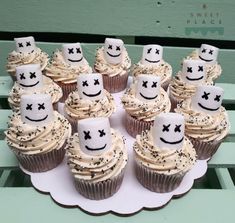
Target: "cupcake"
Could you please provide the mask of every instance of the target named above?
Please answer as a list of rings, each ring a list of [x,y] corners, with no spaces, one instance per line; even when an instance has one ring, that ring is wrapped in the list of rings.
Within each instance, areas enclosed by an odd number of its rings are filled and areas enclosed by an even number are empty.
[[[123,178],[126,164],[127,164],[128,155],[124,143],[122,135],[118,132],[110,127],[108,118],[90,118],[88,119],[80,120],[78,123],[78,133],[76,133],[68,140],[68,144],[66,148],[67,161],[75,182],[75,186],[78,192],[85,197],[94,200],[99,200],[107,198],[113,195],[120,188]]]
[[[93,73],[88,75],[84,74],[79,75],[77,79],[78,79],[77,84],[77,90],[71,92],[65,102],[64,111],[65,115],[70,122],[73,128],[73,132],[77,132],[77,121],[83,119],[94,117],[111,117],[112,113],[116,111],[116,108],[113,96],[103,88],[103,84],[102,75],[97,73]]]
[[[98,49],[96,55],[96,59],[94,67],[95,71],[102,74],[103,78],[104,88],[111,93],[114,93],[119,92],[125,89],[127,84],[128,76],[130,69],[131,65],[131,61],[129,57],[125,47],[123,41],[119,39],[106,38],[104,46]]]
[[[170,64],[163,60],[163,47],[159,45],[145,45],[143,48],[142,59],[138,63],[133,65],[132,72],[133,76],[136,77],[141,74],[147,74],[159,76],[161,79],[161,85],[165,91],[167,89],[171,79],[172,73],[172,68]]]
[[[180,114],[184,115],[186,124],[185,131],[187,136],[195,147],[197,153],[198,159],[210,159],[217,150],[224,138],[228,135],[230,126],[229,122],[228,115],[224,107],[221,106],[222,102],[223,94],[223,89],[219,87],[213,86],[202,86],[204,85],[198,87],[196,92],[192,99],[188,99],[179,104],[175,111]]]
[[[54,168],[62,162],[65,154],[65,143],[67,138],[71,136],[71,127],[68,121],[61,115],[52,109],[51,96],[46,94],[35,94],[33,95],[22,95],[21,97],[20,112],[14,114],[10,117],[9,124],[9,128],[5,131],[6,141],[11,150],[14,152],[21,166],[25,169],[31,172],[43,172]]]
[[[7,60],[6,70],[11,76],[14,82],[15,80],[16,82],[16,75],[15,77],[16,68],[17,66],[29,64],[40,64],[41,70],[43,71],[47,65],[49,58],[48,54],[44,52],[39,48],[35,45],[35,41],[33,37],[29,36],[30,37],[15,38],[16,49],[9,54]]]
[[[63,96],[60,102],[64,102],[67,98],[70,92],[74,91],[76,89],[77,83],[76,84],[78,75],[83,74],[87,74],[92,72],[92,68],[89,65],[86,59],[84,58],[82,50],[80,43],[73,43],[69,44],[63,44],[62,47],[62,51],[58,50],[55,52],[51,61],[46,68],[46,75],[51,78],[62,88],[63,92]]]
[[[213,85],[213,81],[209,82],[206,78],[206,65],[204,61],[198,60],[184,60],[183,63],[182,71],[179,71],[173,78],[169,86],[169,93],[172,107],[172,111],[176,108],[178,103],[182,102],[182,101],[192,97],[195,93],[198,86],[202,84]]]
[[[220,65],[217,61],[217,60],[219,49],[211,45],[203,44],[202,44],[200,48],[201,49],[194,50],[190,55],[185,58],[188,59],[196,59],[196,60],[200,59],[206,62],[206,80],[210,81],[208,82],[214,81],[221,75],[222,71],[222,69]]]
[[[136,137],[137,134],[141,134],[141,132],[145,130],[149,130],[153,124],[155,117],[159,114],[163,112],[169,112],[171,108],[171,104],[168,95],[160,85],[160,77],[152,75],[143,74],[137,76],[136,80],[129,89],[127,89],[122,98],[122,101],[126,114],[125,126],[127,131],[132,137]]]
[[[187,172],[192,168],[196,161],[196,153],[190,140],[184,136],[184,118],[182,115],[174,113],[165,113],[157,116],[155,120],[154,125],[150,130],[142,132],[142,134],[137,136],[134,145],[135,172],[138,180],[144,187],[154,192],[163,193],[172,191],[178,187]]]
[[[52,101],[53,106],[55,110],[57,110],[58,104],[59,101],[62,96],[62,89],[49,78],[43,75],[40,69],[40,65],[38,64],[30,64],[28,65],[23,65],[16,67],[16,76],[17,80],[14,84],[14,85],[9,94],[8,100],[9,104],[13,111],[19,111],[20,109],[20,100],[22,95],[27,94],[47,94],[51,95]]]

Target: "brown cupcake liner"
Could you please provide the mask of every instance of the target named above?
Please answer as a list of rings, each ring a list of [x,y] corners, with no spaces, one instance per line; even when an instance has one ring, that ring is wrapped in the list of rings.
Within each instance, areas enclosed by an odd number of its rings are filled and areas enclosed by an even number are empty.
[[[10,75],[13,82],[13,83],[17,81],[16,74],[15,72],[9,72],[9,76]]]
[[[66,119],[70,122],[72,129],[72,135],[78,131],[77,126],[78,120],[80,119],[73,118],[71,117],[67,114],[65,114]]]
[[[103,79],[104,88],[109,92],[112,93],[116,93],[122,91],[126,88],[127,84],[128,76],[128,72],[127,72],[123,75],[119,75],[112,77],[111,77],[108,75],[102,75]]]
[[[171,112],[174,112],[175,108],[177,108],[177,105],[183,101],[182,99],[178,99],[174,96],[171,94],[171,93],[170,91],[169,98],[171,102]]]
[[[210,158],[215,154],[223,140],[224,139],[211,141],[207,142],[204,142],[199,139],[196,139],[189,136],[187,136],[192,143],[196,151],[197,157],[197,159],[202,160],[204,160]]]
[[[107,180],[98,182],[88,182],[84,180],[79,180],[75,179],[75,186],[78,192],[83,196],[89,199],[94,200],[100,200],[105,199],[110,197],[118,191],[122,183],[124,175],[124,170],[122,170],[120,174],[117,176]]]
[[[180,174],[166,175],[157,173],[157,172],[150,169],[139,163],[137,162],[139,161],[135,161],[135,169],[136,177],[141,184],[146,188],[151,191],[161,193],[171,192],[172,191],[178,187],[182,181],[183,178],[185,174]]]
[[[161,86],[166,92],[170,83],[171,79],[170,78],[168,79],[162,83],[161,82]]]
[[[12,149],[16,156],[19,162],[23,168],[31,172],[44,172],[52,169],[59,165],[62,161],[64,157],[65,153],[65,148],[64,150],[65,142],[64,144],[59,150],[55,149],[47,153],[43,154],[36,154],[32,155],[24,154],[17,150],[13,148]]]
[[[125,125],[126,129],[129,134],[130,135],[135,138],[136,136],[137,135],[142,133],[142,131],[149,130],[153,124],[155,122],[153,121],[145,121],[139,120],[131,116],[127,113],[126,114],[126,118]]]
[[[60,102],[64,103],[66,99],[67,99],[69,94],[73,91],[75,91],[77,87],[77,83],[73,83],[65,84],[61,82],[55,82],[62,88],[63,94],[64,95],[60,98]]]

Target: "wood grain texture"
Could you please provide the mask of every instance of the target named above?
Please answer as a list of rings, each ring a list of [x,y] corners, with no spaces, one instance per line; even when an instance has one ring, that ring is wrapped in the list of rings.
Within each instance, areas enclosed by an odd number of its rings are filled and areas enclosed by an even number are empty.
[[[221,49],[219,53],[219,57],[218,60],[221,65],[223,70],[221,77],[216,81],[222,83],[235,83],[235,79],[233,63],[235,60],[235,50]],[[173,68],[173,75],[181,69],[180,64],[183,58],[189,54],[195,48],[173,47],[164,47],[164,58],[167,62],[171,64]],[[6,72],[6,68],[7,57],[9,53],[13,50],[15,46],[13,41],[0,41],[0,76],[8,75]],[[93,66],[95,58],[96,49],[102,45],[98,44],[82,44],[84,54],[91,66]],[[138,45],[126,45],[129,55],[132,61],[132,64],[136,63],[140,60],[142,53],[142,46]],[[61,43],[54,43],[38,42],[37,44],[42,50],[46,52],[51,56],[56,49],[61,48]]]
[[[235,6],[235,2],[230,0],[219,1],[219,0],[196,1],[192,0],[144,0],[146,1],[139,0],[135,1],[131,0],[99,0],[98,2],[94,0],[72,0],[68,1],[60,0],[52,0],[48,1],[44,0],[30,0],[32,1],[23,0],[19,1],[15,0],[10,1],[6,0],[1,0],[0,17],[0,30],[7,32],[45,32],[95,34],[126,36],[148,36],[171,37],[201,38],[205,39],[233,40],[235,32],[233,24],[235,17],[233,10]]]

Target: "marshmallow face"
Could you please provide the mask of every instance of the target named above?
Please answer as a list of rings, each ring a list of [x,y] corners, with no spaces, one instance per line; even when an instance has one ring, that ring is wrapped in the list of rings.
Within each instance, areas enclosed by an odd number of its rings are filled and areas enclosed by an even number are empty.
[[[32,94],[30,95],[22,95],[21,98],[20,106],[21,118],[22,121],[30,125],[37,126],[44,126],[54,120],[53,110],[51,96],[47,94]]]
[[[62,47],[62,53],[64,58],[66,62],[67,63],[73,66],[75,66],[83,63],[83,54],[82,49],[80,43],[73,43],[71,44],[63,44]]]
[[[184,118],[181,114],[173,113],[164,113],[157,116],[156,116],[152,130],[153,138],[155,145],[161,149],[172,149],[177,150],[183,147],[184,139],[185,123]]]
[[[40,65],[38,64],[27,64],[29,65],[24,65],[16,67],[16,76],[18,84],[26,90],[31,90],[37,88],[41,88],[43,85],[43,78]]]
[[[36,48],[34,37],[30,36],[29,37],[15,38],[14,39],[16,46],[16,52],[23,53],[33,53]]]
[[[154,75],[142,74],[137,76],[137,80],[136,87],[135,92],[136,90],[136,98],[137,98],[142,101],[147,102],[151,102],[155,100],[157,100],[156,99],[160,93],[161,79],[160,77]]]
[[[203,86],[198,86],[195,94],[192,98],[192,102],[191,100],[192,105],[192,109],[194,109],[200,112],[201,112],[212,115],[217,113],[222,103],[223,96],[223,92],[224,92],[222,88],[215,86],[211,86],[201,85]]]
[[[82,74],[78,76],[77,81],[78,94],[81,99],[96,100],[102,99],[104,96],[104,92],[102,75],[98,73],[95,73],[91,74]]]
[[[118,64],[122,62],[122,54],[124,46],[124,44],[122,40],[120,39],[107,38],[105,39],[104,50],[104,55],[108,63],[114,64]]]
[[[213,46],[205,44],[202,44],[199,50],[199,58],[204,61],[208,63],[209,64],[214,64],[216,63],[219,49]]]
[[[163,54],[163,47],[159,45],[146,45],[143,47],[142,62],[144,64],[158,65],[162,58]]]
[[[206,74],[206,64],[204,61],[200,60],[184,60],[183,63],[182,74],[182,78],[185,82],[193,85],[197,85],[201,83],[202,83],[205,78]]]
[[[110,124],[108,118],[104,118],[100,117],[102,118],[91,118],[85,119],[78,121],[78,130],[79,142],[81,150],[85,153],[91,155],[98,155],[103,153],[111,148],[112,144],[111,133]]]

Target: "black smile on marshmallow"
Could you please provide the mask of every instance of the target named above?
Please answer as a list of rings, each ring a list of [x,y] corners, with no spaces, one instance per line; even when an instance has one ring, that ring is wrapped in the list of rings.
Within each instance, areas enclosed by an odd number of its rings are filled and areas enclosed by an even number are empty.
[[[187,76],[186,75],[186,79],[188,79],[190,81],[195,81],[203,79],[203,76],[202,76],[198,78],[191,78]]]
[[[145,96],[141,93],[139,93],[142,97],[148,100],[152,100],[156,98],[157,98],[158,95],[157,95],[153,97],[147,97]]]
[[[206,62],[210,62],[214,60],[212,59],[213,60],[208,60],[203,58],[200,56],[199,57],[200,59],[205,61]]]
[[[82,61],[83,57],[81,59],[77,60],[67,59],[71,62],[78,62]]]
[[[43,121],[47,119],[48,115],[47,114],[44,118],[40,119],[32,119],[27,116],[25,116],[25,118],[31,121],[35,122],[39,122]]]
[[[184,137],[181,137],[183,138],[178,141],[173,142],[169,142],[164,139],[161,137],[160,136],[160,140],[165,143],[168,144],[172,144],[170,145],[181,143],[183,141]]]
[[[160,62],[160,60],[154,61],[148,60],[146,57],[145,60],[146,61],[150,63],[156,63]]]
[[[107,50],[107,54],[112,57],[119,57],[121,54],[122,53],[115,55],[110,54]]]
[[[36,82],[35,84],[29,85],[25,85],[21,83],[20,84],[21,86],[26,87],[32,87],[36,86],[39,82],[40,81]]]
[[[107,145],[106,143],[103,147],[97,148],[91,148],[86,145],[85,147],[87,150],[94,151],[103,150],[106,146]]]
[[[200,103],[197,104],[202,108],[206,110],[213,111],[215,111],[219,109],[220,107],[213,109],[214,108],[209,108],[204,106]]]
[[[88,94],[84,92],[82,92],[83,94],[89,97],[93,97],[97,96],[101,94],[101,89],[98,93],[94,94]]]

